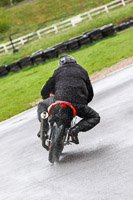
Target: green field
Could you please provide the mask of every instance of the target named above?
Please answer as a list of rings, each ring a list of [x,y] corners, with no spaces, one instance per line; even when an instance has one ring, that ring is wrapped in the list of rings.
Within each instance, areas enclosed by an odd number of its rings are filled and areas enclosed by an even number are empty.
[[[14,40],[15,39],[26,34],[33,32],[39,29],[61,21],[65,19],[67,19],[80,13],[82,13],[91,9],[107,3],[111,1],[112,0],[96,0],[90,1],[86,0],[82,1],[82,0],[78,1],[74,0],[69,0],[65,2],[60,0],[50,1],[51,0],[42,1],[44,0],[39,0],[29,4],[24,4],[17,6],[15,6],[9,9],[9,8],[4,9],[0,7],[0,43],[3,43],[9,41],[8,35],[14,33],[16,34],[12,36]],[[114,17],[110,18],[110,13],[107,17],[109,22],[110,21],[114,23],[115,24],[117,24],[122,20],[129,17],[133,16],[133,7],[128,6],[132,4],[132,3],[129,4],[127,4],[124,8],[122,13],[119,13],[119,7],[114,10],[118,11],[117,15],[118,17],[117,19],[114,15]],[[91,28],[89,24],[88,22],[88,28]],[[92,17],[97,19],[97,16]],[[97,26],[97,22],[96,25],[94,22],[94,26]],[[127,7],[131,7],[128,10]]]
[[[0,87],[1,85],[0,94],[0,121],[4,120],[25,110],[31,107],[29,103],[34,101],[40,98],[40,90],[45,81],[51,76],[53,72],[56,68],[58,63],[58,59],[47,60],[47,62],[39,65],[35,65],[31,67],[27,67],[16,73],[11,73],[7,76],[0,78]],[[78,63],[86,68],[89,74],[91,74],[96,71],[102,69],[106,67],[110,67],[111,65],[116,63],[122,58],[133,56],[133,27],[118,33],[111,37],[106,38],[102,40],[95,42],[90,45],[86,46],[82,46],[79,50],[69,53],[76,59]]]
[[[23,32],[24,35],[26,31],[27,32],[32,32],[36,30],[37,28],[41,27],[41,28],[54,23],[58,21],[60,21],[74,15],[87,11],[91,9],[107,3],[111,1],[112,0],[89,0],[91,1],[85,0],[66,0],[68,1],[57,0],[51,1],[53,0],[43,0],[29,1],[31,2],[25,0],[12,7],[0,8],[0,31],[1,29],[0,39],[3,35],[3,33],[8,35],[9,33],[13,33],[17,31],[19,32]],[[47,23],[42,23],[45,22],[48,21]]]
[[[117,24],[121,22],[129,17],[133,16],[133,3],[131,3],[124,7],[118,8],[115,10],[107,14],[102,14],[99,16],[95,17],[92,21],[88,21],[88,20],[78,24],[77,26],[66,31],[55,34],[45,36],[42,40],[35,40],[29,43],[28,43],[21,48],[18,53],[12,54],[11,52],[9,53],[4,54],[1,56],[0,57],[0,65],[6,65],[12,63],[12,62],[21,58],[27,55],[31,55],[34,52],[40,49],[45,49],[51,46],[55,45],[59,43],[67,40],[71,38],[82,34],[82,33],[97,27],[99,27],[110,23]]]

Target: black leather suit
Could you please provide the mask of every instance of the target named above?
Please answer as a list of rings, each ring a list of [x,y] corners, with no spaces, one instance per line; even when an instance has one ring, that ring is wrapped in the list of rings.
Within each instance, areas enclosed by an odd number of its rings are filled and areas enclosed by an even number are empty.
[[[88,106],[88,103],[92,100],[94,95],[92,86],[87,72],[84,68],[79,65],[75,63],[67,63],[63,65],[63,66],[56,69],[53,74],[43,86],[41,90],[41,95],[43,99],[38,105],[38,118],[40,122],[40,116],[41,112],[46,111],[47,111],[48,106],[50,105],[57,100],[67,101],[71,103],[75,108],[77,112],[77,116],[81,117],[83,119],[77,124],[79,127],[80,131],[85,131],[89,130],[95,126],[100,122],[100,117],[98,113]],[[54,96],[49,97],[50,92],[53,91],[54,89]]]

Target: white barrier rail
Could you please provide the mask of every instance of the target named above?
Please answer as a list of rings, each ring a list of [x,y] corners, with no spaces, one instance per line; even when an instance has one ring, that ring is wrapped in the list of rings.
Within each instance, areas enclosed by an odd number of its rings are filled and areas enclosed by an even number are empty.
[[[12,41],[14,46],[15,47],[19,48],[26,43],[36,38],[37,38],[41,39],[43,35],[45,35],[51,33],[57,33],[61,31],[64,31],[70,28],[75,26],[79,23],[86,19],[92,20],[92,17],[96,15],[98,15],[104,12],[108,13],[110,10],[119,6],[124,6],[128,3],[133,1],[133,0],[116,0],[109,3],[99,7],[92,9],[89,11],[83,13],[71,18],[58,23],[52,25],[48,27],[44,28],[32,33],[26,35]],[[11,42],[6,42],[8,43],[0,44],[0,54],[5,53],[7,53],[12,47]]]

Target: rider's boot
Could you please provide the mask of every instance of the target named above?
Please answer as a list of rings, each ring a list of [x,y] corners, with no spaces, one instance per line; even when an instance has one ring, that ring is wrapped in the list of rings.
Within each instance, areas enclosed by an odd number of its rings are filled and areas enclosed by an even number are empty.
[[[47,139],[48,138],[47,133],[49,129],[48,118],[48,113],[44,111],[45,112],[41,113],[41,117],[40,130],[38,134],[37,133],[38,138],[39,136],[42,141],[42,145],[46,150],[50,150],[49,149],[48,147],[45,143]]]
[[[69,135],[71,136],[72,140],[73,143],[78,144],[79,144],[78,134],[80,130],[79,131],[79,126],[76,126],[74,127],[69,130]]]

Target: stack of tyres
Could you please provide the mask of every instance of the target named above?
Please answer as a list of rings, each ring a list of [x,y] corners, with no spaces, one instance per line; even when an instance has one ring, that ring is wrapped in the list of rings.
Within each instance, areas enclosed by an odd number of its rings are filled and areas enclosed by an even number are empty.
[[[23,59],[18,60],[18,64],[19,64],[21,68],[23,68],[27,66],[31,66],[32,65],[32,61],[30,56],[26,56],[26,57],[21,58]]]
[[[58,53],[59,54],[63,53],[68,52],[68,49],[66,43],[60,43],[52,47],[54,48],[55,48],[55,49]]]
[[[132,19],[129,21],[131,27],[132,25],[133,27],[133,19]]]
[[[1,66],[0,67],[0,77],[5,76],[8,74],[8,70],[7,70],[5,65]]]
[[[31,57],[31,59],[33,63],[33,64],[37,64],[45,62],[46,59],[44,54],[44,50],[42,49],[38,50],[38,51],[33,53]]]
[[[49,48],[44,51],[44,55],[46,59],[57,58],[58,56],[58,51],[53,47],[51,47]]]
[[[12,63],[8,65],[6,66],[8,67],[6,67],[9,72],[16,72],[20,70],[21,69],[17,61]]]
[[[114,34],[115,30],[114,29],[114,25],[112,24],[107,24],[109,25],[102,26],[100,29],[102,33],[103,37],[106,37]]]
[[[76,44],[78,48],[77,49],[81,46],[84,45],[90,44],[91,42],[90,38],[89,38],[85,35],[82,35],[75,37],[71,39],[71,41],[75,41],[76,39]],[[69,41],[70,41],[70,40],[69,39]]]
[[[88,35],[81,35],[78,40],[79,43],[82,47],[82,45],[86,45],[91,43],[91,39],[88,37],[86,36]]]
[[[128,22],[124,22],[114,27],[115,31],[117,32],[127,29],[130,25],[130,23]]]
[[[128,20],[127,22],[121,23],[124,25],[124,29],[125,29],[129,28],[130,24]]]
[[[124,21],[125,24],[126,22],[127,27],[133,26],[133,18],[129,18]]]
[[[102,39],[103,37],[101,30],[97,28],[98,29],[94,29],[90,31],[84,33],[83,35],[85,35],[89,38],[90,38],[92,42],[95,41]]]
[[[74,39],[76,38],[72,39],[71,39],[65,42],[69,51],[72,50],[76,50],[80,48],[80,43],[79,45],[78,39]]]
[[[121,29],[120,25],[118,25],[114,27],[115,32],[117,32],[121,31]]]
[[[92,41],[96,41],[102,39],[103,37],[101,32],[100,29],[95,29],[91,31],[90,32],[90,38]]]

